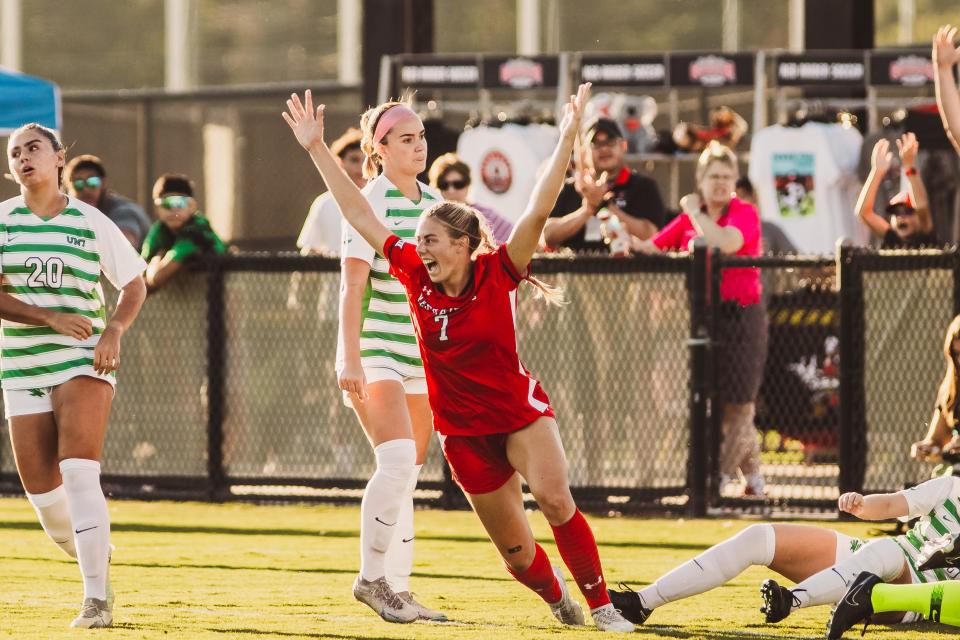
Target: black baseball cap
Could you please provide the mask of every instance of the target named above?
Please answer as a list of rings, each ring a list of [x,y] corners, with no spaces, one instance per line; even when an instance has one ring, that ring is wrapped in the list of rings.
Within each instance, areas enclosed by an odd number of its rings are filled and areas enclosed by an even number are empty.
[[[599,117],[590,122],[586,129],[586,138],[587,142],[592,142],[595,135],[599,132],[603,132],[611,139],[623,138],[623,134],[620,127],[615,120],[609,118]]]

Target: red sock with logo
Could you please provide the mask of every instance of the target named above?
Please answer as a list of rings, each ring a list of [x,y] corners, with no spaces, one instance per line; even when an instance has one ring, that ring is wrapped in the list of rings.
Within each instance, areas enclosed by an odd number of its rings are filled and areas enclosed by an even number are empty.
[[[523,572],[515,572],[510,566],[506,565],[507,571],[517,580],[535,592],[549,604],[553,604],[559,601],[562,596],[559,583],[552,569],[548,556],[540,545],[536,544],[535,556],[531,565]]]
[[[593,609],[611,603],[603,576],[598,550],[592,530],[580,511],[576,510],[572,518],[565,524],[552,527],[555,540],[561,556],[585,598],[590,608]]]

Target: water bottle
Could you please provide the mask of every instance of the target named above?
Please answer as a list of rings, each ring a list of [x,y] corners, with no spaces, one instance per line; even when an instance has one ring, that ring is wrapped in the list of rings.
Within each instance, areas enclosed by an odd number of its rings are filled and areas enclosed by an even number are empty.
[[[602,208],[597,212],[597,217],[601,222],[601,233],[605,242],[608,246],[611,256],[618,257],[624,257],[629,255],[630,244],[628,234],[626,230],[617,216],[611,214],[607,208]]]

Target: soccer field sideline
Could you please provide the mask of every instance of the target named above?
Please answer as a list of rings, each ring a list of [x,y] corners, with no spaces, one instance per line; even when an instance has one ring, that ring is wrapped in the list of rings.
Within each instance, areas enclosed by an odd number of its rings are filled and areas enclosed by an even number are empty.
[[[454,624],[388,625],[351,598],[350,587],[359,565],[357,506],[224,504],[110,501],[115,552],[112,577],[117,593],[115,629],[96,633],[114,638],[380,638],[489,638],[492,632],[503,638],[601,637],[592,628],[566,629],[554,621],[545,604],[507,575],[497,554],[471,512],[417,511],[417,548],[412,586],[424,602],[447,611]],[[66,628],[80,603],[79,569],[44,536],[26,499],[0,499],[0,553],[5,575],[0,613],[0,638],[75,638],[81,632]],[[661,608],[638,633],[647,638],[709,638],[728,640],[740,638],[822,638],[829,607],[804,610],[777,627],[765,625],[759,612],[758,584],[773,572],[754,567],[719,590]],[[591,517],[609,583],[645,584],[677,563],[746,526],[751,521],[614,518]],[[897,628],[871,627],[870,637],[921,639],[952,636],[949,628],[926,624]],[[536,535],[556,564],[560,560],[541,514],[530,514]],[[824,523],[853,535],[866,535],[878,526],[865,523]]]

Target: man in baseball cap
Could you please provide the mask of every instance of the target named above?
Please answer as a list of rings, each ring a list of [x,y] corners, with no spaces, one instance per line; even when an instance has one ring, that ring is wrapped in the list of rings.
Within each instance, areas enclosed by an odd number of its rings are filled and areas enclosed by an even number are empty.
[[[580,164],[590,166],[578,166],[575,177],[564,186],[544,230],[545,241],[550,248],[568,247],[576,251],[608,251],[603,240],[597,213],[603,210],[619,219],[621,225],[630,235],[643,239],[651,238],[664,223],[664,204],[657,185],[654,180],[627,167],[625,161],[627,143],[617,122],[608,118],[597,118],[589,123],[584,131],[584,138],[588,151]]]

